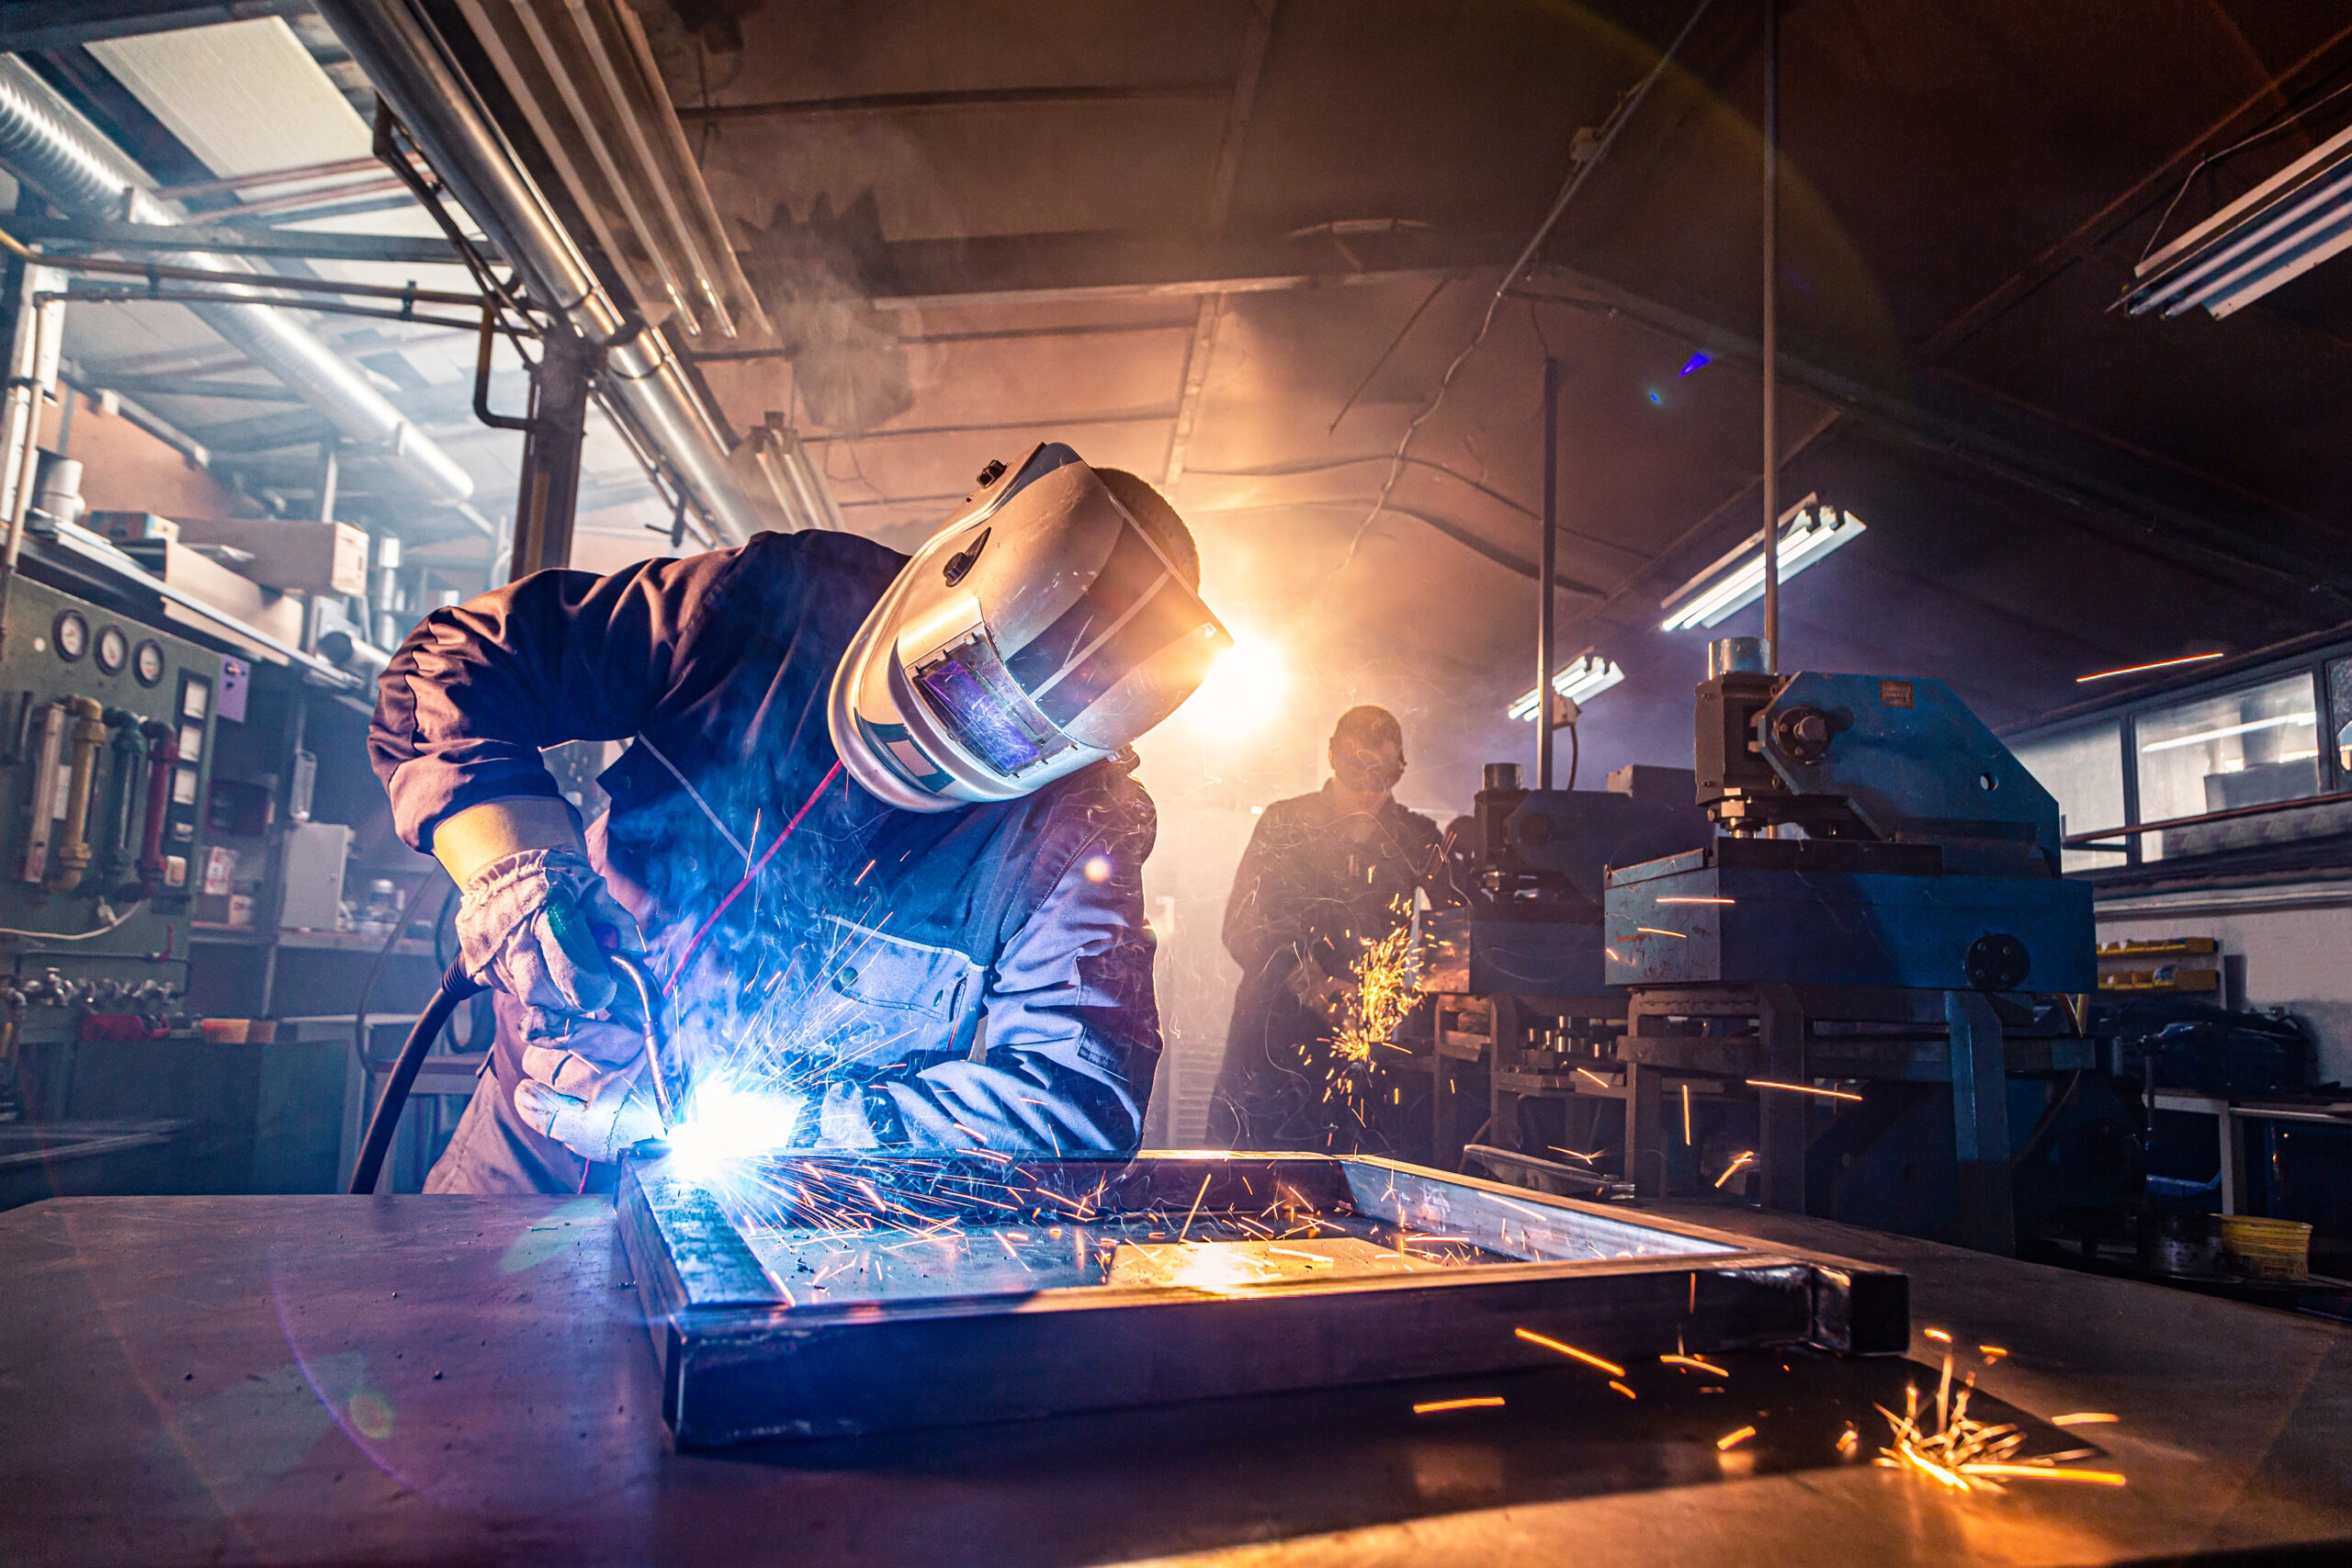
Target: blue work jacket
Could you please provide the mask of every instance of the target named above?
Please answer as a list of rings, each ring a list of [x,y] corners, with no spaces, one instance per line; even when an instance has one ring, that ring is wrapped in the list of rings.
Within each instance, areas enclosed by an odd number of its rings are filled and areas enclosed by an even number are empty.
[[[628,739],[630,746],[599,780],[613,804],[590,838],[623,899],[639,913],[657,975],[667,975],[709,923],[672,998],[678,1046],[697,1074],[792,1091],[788,1146],[931,1152],[978,1146],[1002,1153],[1114,1154],[1136,1147],[1160,1046],[1139,872],[1155,837],[1154,808],[1125,761],[1101,762],[1016,801],[920,814],[886,807],[837,771],[824,706],[843,649],[907,558],[860,536],[813,532],[759,536],[739,549],[643,563],[607,576],[547,570],[425,617],[382,674],[369,748],[402,839],[425,851],[439,821],[488,799],[559,794],[540,750],[576,739]],[[508,1103],[520,1073],[519,1010],[503,996],[492,1066]],[[514,1124],[559,1177],[564,1150]],[[753,872],[715,925],[710,917]]]

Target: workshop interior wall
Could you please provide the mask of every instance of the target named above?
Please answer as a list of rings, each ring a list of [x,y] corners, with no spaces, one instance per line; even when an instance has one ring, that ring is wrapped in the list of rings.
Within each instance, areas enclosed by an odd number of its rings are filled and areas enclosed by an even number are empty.
[[[2098,912],[2098,935],[2100,942],[2201,936],[2216,940],[2228,964],[2233,1006],[2284,1009],[2309,1026],[2317,1043],[2316,1073],[2322,1081],[2352,1082],[2352,889],[2323,886],[2294,901],[2301,907],[2174,912],[2158,909]],[[2268,902],[2284,903],[2296,889],[2263,889]]]

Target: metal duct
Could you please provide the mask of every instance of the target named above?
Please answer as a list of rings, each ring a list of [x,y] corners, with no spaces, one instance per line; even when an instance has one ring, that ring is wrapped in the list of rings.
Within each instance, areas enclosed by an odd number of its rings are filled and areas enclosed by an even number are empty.
[[[195,303],[187,307],[224,340],[266,368],[337,429],[346,441],[379,454],[408,482],[437,500],[455,504],[471,498],[471,476],[370,385],[363,373],[275,304]],[[0,163],[58,205],[81,216],[167,225],[182,221],[134,181],[132,166],[112,149],[77,131],[48,86],[14,57],[0,57]],[[236,276],[253,276],[254,267],[243,259],[196,253],[172,253],[157,257],[159,263],[220,273],[224,290],[237,291]]]
[[[535,297],[563,315],[584,338],[606,345],[605,386],[608,396],[677,476],[723,543],[740,543],[775,522],[774,513],[743,490],[729,465],[729,443],[659,333],[640,328],[607,292],[490,118],[406,0],[319,0],[322,14],[470,214],[521,271]]]

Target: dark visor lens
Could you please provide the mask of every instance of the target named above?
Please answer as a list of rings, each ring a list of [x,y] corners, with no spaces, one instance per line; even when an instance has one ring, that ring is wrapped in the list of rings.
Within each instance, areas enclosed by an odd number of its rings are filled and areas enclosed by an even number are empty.
[[[1004,775],[1018,775],[1068,749],[1071,743],[1049,724],[1012,682],[984,634],[977,631],[942,651],[913,672],[912,680],[947,730],[961,746]]]

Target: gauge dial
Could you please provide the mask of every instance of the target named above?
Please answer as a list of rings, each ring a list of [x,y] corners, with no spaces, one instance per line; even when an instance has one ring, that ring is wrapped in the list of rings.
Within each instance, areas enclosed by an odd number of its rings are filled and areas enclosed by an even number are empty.
[[[150,638],[140,643],[133,653],[133,673],[142,686],[153,687],[161,682],[166,671],[166,663],[164,650],[158,641]]]
[[[60,613],[53,625],[52,632],[56,651],[61,659],[69,662],[79,661],[88,651],[90,637],[88,623],[80,612],[69,609]]]
[[[120,626],[109,625],[102,627],[95,639],[94,653],[96,666],[107,675],[119,674],[129,659],[129,639]]]

